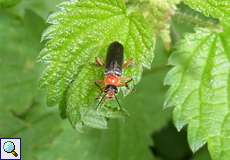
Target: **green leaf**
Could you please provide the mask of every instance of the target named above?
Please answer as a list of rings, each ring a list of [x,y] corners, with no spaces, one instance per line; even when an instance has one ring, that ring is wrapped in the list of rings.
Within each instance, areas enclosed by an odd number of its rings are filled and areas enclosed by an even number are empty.
[[[20,2],[22,0],[0,0],[0,8],[8,8],[13,6]]]
[[[219,19],[224,23],[229,25],[230,23],[230,1],[228,0],[184,0],[185,3],[194,9],[201,12],[207,16],[211,16],[215,18]]]
[[[192,160],[211,160],[211,158],[209,154],[206,146],[202,148],[201,148],[194,156]]]
[[[175,124],[179,130],[187,124],[188,124],[188,137],[189,143],[193,151],[195,152],[207,142],[209,150],[214,160],[225,160],[229,159],[229,148],[230,142],[228,141],[230,133],[229,130],[230,126],[229,113],[230,109],[229,104],[230,99],[229,98],[229,80],[230,74],[229,69],[230,65],[229,48],[230,41],[229,36],[229,28],[226,28],[224,32],[218,33],[205,29],[197,29],[196,34],[188,34],[180,44],[179,44],[177,52],[173,54],[169,61],[173,65],[175,66],[168,74],[165,80],[166,84],[171,85],[165,104],[167,106],[177,106],[174,110],[174,118]]]
[[[181,24],[190,26],[194,28],[195,27],[207,28],[211,29],[222,30],[222,28],[219,24],[219,20],[211,17],[208,17],[201,13],[197,11],[196,11],[183,3],[181,3],[181,4],[177,6],[177,10],[176,13],[173,18],[174,22],[179,23]],[[172,27],[174,31],[174,29],[176,28]]]
[[[64,131],[48,148],[39,154],[39,159],[50,159],[48,160],[64,159],[105,160],[111,159],[118,160],[144,160],[153,159],[153,156],[149,148],[151,144],[151,134],[159,129],[166,124],[171,117],[171,111],[162,112],[162,107],[165,93],[167,88],[163,87],[163,79],[167,69],[162,69],[151,72],[145,72],[144,76],[136,89],[136,93],[127,96],[122,104],[129,112],[131,116],[126,119],[114,120],[109,121],[108,129],[103,131],[99,130],[91,129],[82,134],[75,132],[68,124],[64,123]],[[158,51],[159,55],[159,59],[165,59],[162,53]],[[158,61],[154,61],[159,65]]]
[[[131,59],[134,61],[135,67],[126,70],[124,76],[132,77],[135,84],[140,80],[143,68],[144,67],[150,68],[153,57],[153,40],[151,31],[140,13],[136,12],[130,12],[126,8],[122,0],[88,0],[82,1],[65,2],[59,5],[60,10],[49,17],[48,22],[52,24],[44,33],[42,39],[47,41],[46,46],[41,52],[40,60],[48,65],[41,79],[41,86],[47,88],[48,100],[48,104],[53,105],[61,103],[62,113],[66,111],[67,116],[75,127],[80,125],[82,119],[80,111],[85,108],[94,108],[97,102],[95,99],[100,93],[98,89],[94,84],[94,81],[103,78],[103,70],[95,66],[95,57],[100,57],[105,60],[106,50],[109,44],[114,41],[118,41],[124,45],[125,51],[125,60]]]
[[[18,137],[22,138],[22,154],[24,159],[30,159],[37,160],[38,155],[41,151],[46,150],[47,147],[58,137],[62,130],[61,120],[56,112],[49,110],[40,102],[35,102],[37,103],[33,104],[23,116],[22,118],[18,116],[18,121],[22,121],[24,125],[19,128],[18,126],[18,122],[12,123],[12,121],[10,121],[10,123],[5,120],[3,120],[3,122],[7,122],[12,128],[16,128],[17,127],[18,129],[14,131],[12,129],[9,134],[5,134],[2,136],[10,138]],[[9,119],[10,117],[6,118]],[[5,114],[7,113],[6,111]]]
[[[0,106],[8,109],[12,109],[18,113],[24,112],[31,104],[31,102],[36,94],[37,82],[38,76],[40,72],[38,67],[35,61],[41,47],[39,38],[41,33],[45,26],[44,21],[38,16],[31,11],[27,10],[26,14],[24,19],[19,19],[4,12],[1,12],[0,23],[0,30],[1,34],[0,43],[0,51],[1,49],[0,61],[1,65],[0,66]]]
[[[1,116],[0,125],[1,130],[0,132],[1,138],[4,135],[8,135],[13,132],[15,132],[21,128],[25,125],[23,121],[14,116],[17,114],[21,114],[25,112],[30,106],[36,94],[36,90],[33,88],[37,88],[36,80],[38,77],[38,69],[34,66],[36,66],[34,61],[40,49],[39,40],[39,35],[44,27],[44,23],[41,18],[29,11],[28,10],[25,19],[19,19],[12,16],[4,12],[0,12],[0,30],[1,34],[0,43],[0,48],[1,52],[0,57],[0,83],[0,118]],[[35,22],[38,28],[30,28],[30,23]],[[18,125],[11,125],[16,124]]]
[[[24,18],[21,19],[5,12],[0,11],[0,31],[1,35],[0,42],[0,52],[1,50],[0,59],[0,102],[0,137],[14,138],[18,137],[22,138],[22,153],[24,159],[29,159],[36,160],[37,154],[39,151],[45,149],[53,140],[57,136],[61,129],[60,119],[54,111],[44,107],[44,98],[42,99],[37,89],[37,81],[41,69],[36,63],[36,58],[41,48],[40,40],[40,36],[45,26],[43,19],[32,11],[27,10]]]
[[[47,18],[49,14],[53,12],[55,9],[56,5],[64,1],[65,0],[51,0],[53,1],[47,0],[20,0],[21,2],[16,5],[17,6],[11,8],[10,11],[17,15],[21,16],[22,17],[24,16],[27,9],[29,9],[36,13],[37,14],[45,19]],[[16,1],[18,0],[13,0]]]

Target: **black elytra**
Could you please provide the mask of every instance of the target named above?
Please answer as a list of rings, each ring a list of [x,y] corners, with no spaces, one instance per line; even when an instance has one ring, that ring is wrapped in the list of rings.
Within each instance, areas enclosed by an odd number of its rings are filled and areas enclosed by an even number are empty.
[[[105,68],[105,75],[112,74],[116,74],[114,75],[121,76],[122,74],[122,66],[124,62],[124,49],[123,45],[116,41],[112,43],[108,46],[106,59]]]

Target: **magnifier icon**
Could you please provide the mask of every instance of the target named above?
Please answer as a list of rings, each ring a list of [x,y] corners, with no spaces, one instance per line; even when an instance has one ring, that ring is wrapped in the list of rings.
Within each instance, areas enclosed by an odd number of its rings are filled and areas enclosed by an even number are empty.
[[[15,150],[15,146],[13,142],[9,141],[8,141],[3,144],[3,148],[5,152],[10,153],[14,155],[16,158],[18,156],[17,152]]]

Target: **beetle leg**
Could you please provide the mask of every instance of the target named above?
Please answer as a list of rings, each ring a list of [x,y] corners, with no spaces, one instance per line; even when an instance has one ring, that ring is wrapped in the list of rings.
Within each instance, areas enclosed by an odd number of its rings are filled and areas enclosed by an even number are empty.
[[[96,64],[98,66],[104,66],[105,65],[103,60],[98,57],[95,58]]]
[[[129,60],[123,64],[122,68],[126,69],[127,68],[131,66],[132,64],[133,66],[133,60],[129,59],[131,60]]]
[[[119,87],[123,87],[124,86],[129,89],[128,83],[129,83],[134,80],[132,78],[122,78],[122,80],[126,80],[127,79],[127,81],[125,82],[121,82],[119,86]]]
[[[121,77],[120,79],[121,81],[125,81],[129,82],[133,80],[133,78],[129,77]]]

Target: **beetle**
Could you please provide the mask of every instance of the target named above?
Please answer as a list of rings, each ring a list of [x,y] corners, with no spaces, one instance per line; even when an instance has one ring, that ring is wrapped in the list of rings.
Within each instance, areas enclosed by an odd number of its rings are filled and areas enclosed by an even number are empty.
[[[128,88],[128,83],[134,80],[132,78],[122,77],[122,70],[129,67],[133,62],[131,61],[133,60],[128,60],[125,64],[124,61],[124,48],[122,44],[116,41],[110,44],[107,50],[106,60],[105,63],[99,58],[97,56],[96,60],[96,64],[99,66],[103,66],[105,67],[104,74],[104,79],[102,80],[96,80],[95,83],[100,89],[103,95],[101,99],[98,104],[98,108],[105,98],[109,100],[117,99],[116,100],[119,106],[119,111],[121,108],[121,106],[116,95],[118,92],[118,87],[122,87],[124,86]]]

